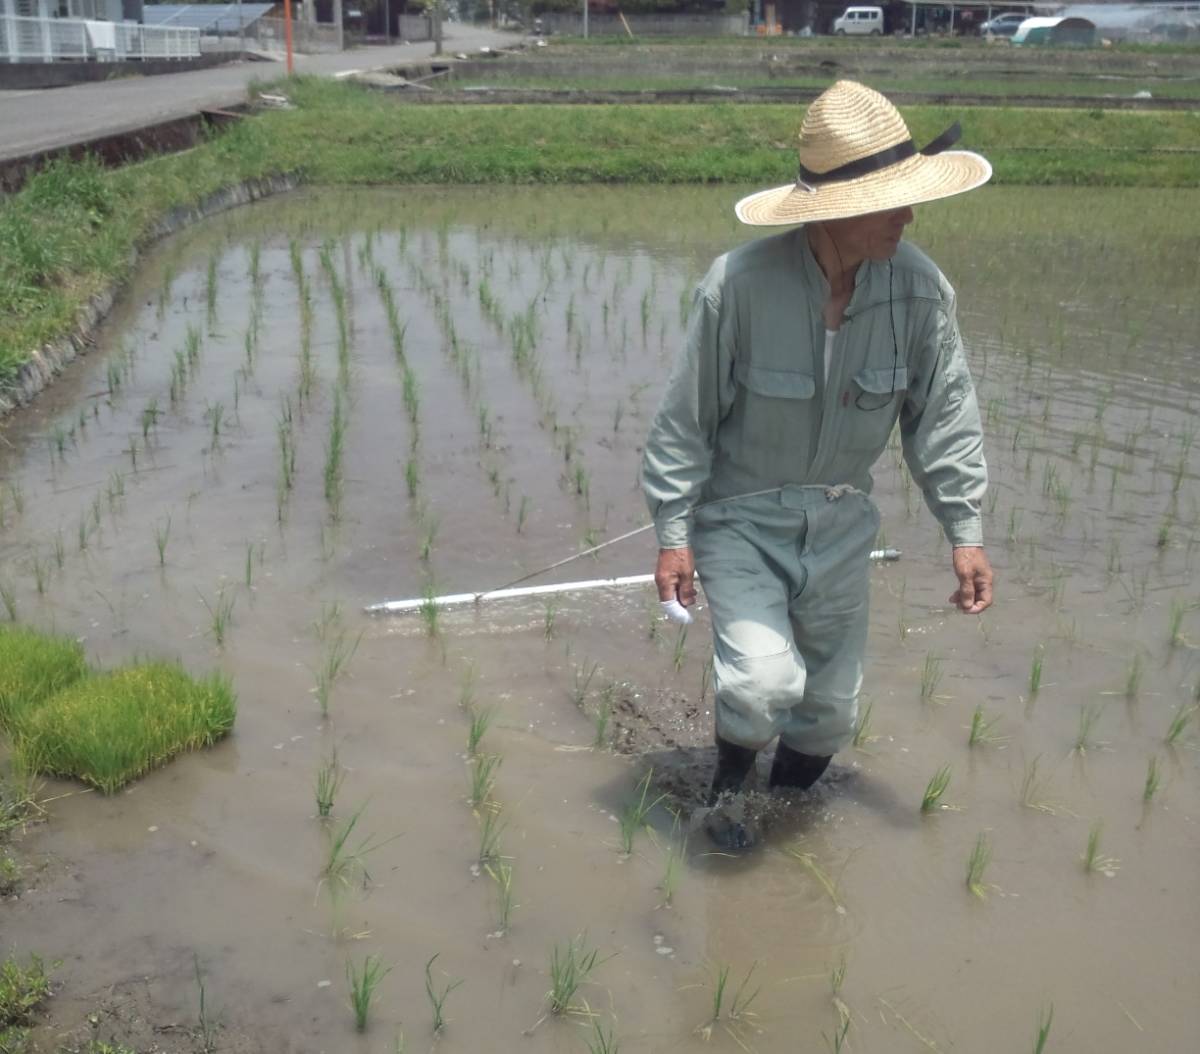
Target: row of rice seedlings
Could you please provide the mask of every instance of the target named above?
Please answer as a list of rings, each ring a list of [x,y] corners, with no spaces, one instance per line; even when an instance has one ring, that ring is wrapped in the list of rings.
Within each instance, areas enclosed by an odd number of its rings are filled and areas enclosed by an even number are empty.
[[[295,420],[291,396],[286,394],[281,400],[280,413],[276,420],[276,431],[279,462],[279,472],[276,489],[277,521],[282,523],[287,503],[294,486],[296,477],[296,457]]]
[[[339,521],[341,516],[341,506],[344,490],[344,473],[343,464],[347,423],[346,396],[344,387],[340,383],[335,387],[333,411],[331,418],[323,475],[324,485],[324,496],[333,522]]]
[[[332,244],[327,240],[321,246],[319,252],[320,263],[328,282],[334,305],[337,330],[338,376],[338,387],[349,388],[349,361],[350,329],[347,306],[347,292],[332,258]]]
[[[305,273],[303,257],[298,241],[294,238],[289,241],[289,254],[292,272],[297,288],[297,296],[300,313],[300,341],[299,345],[300,371],[300,378],[298,386],[298,401],[302,407],[310,398],[315,380],[315,371],[312,354],[312,335],[314,316],[311,285]]]

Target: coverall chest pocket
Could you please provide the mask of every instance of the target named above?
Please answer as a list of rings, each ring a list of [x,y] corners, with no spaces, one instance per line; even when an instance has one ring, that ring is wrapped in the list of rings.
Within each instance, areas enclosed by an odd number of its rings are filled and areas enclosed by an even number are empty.
[[[842,445],[845,449],[859,451],[881,451],[886,444],[908,385],[907,366],[898,364],[881,368],[868,368],[859,371],[852,380],[845,411],[846,415],[842,432]]]
[[[739,362],[734,373],[739,388],[733,415],[732,441],[740,448],[729,452],[752,471],[773,475],[779,472],[781,458],[786,460],[790,469],[792,458],[798,458],[803,465],[811,454],[812,428],[816,385],[813,374],[790,369],[779,369]]]

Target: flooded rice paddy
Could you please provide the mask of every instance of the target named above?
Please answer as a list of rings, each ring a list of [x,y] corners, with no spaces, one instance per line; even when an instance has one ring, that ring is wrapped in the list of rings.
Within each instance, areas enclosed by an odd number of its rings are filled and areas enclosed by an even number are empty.
[[[0,905],[0,946],[63,960],[46,1043],[124,1032],[173,1051],[195,1043],[201,970],[209,1020],[227,1050],[320,1052],[419,1050],[583,1051],[611,1028],[623,1051],[1034,1051],[1040,1022],[1054,1010],[1046,1051],[1186,1051],[1200,1034],[1197,980],[1198,721],[1188,718],[1200,678],[1200,487],[1197,450],[1200,200],[1195,193],[990,190],[921,210],[913,234],[954,281],[988,436],[987,541],[998,576],[997,605],[979,620],[953,614],[947,546],[891,448],[875,472],[886,543],[904,556],[875,570],[864,729],[813,797],[773,807],[766,847],[742,860],[712,854],[691,814],[712,760],[706,619],[682,636],[659,616],[652,590],[599,591],[389,620],[361,614],[370,602],[489,588],[647,522],[637,478],[641,444],[680,338],[691,288],[712,257],[748,235],[731,220],[736,189],[586,189],[306,192],[219,216],[152,250],[92,352],[29,408],[0,425],[0,587],[15,619],[79,636],[98,664],[158,654],[231,674],[241,701],[234,735],[213,749],[179,759],[109,799],[49,780],[50,821],[21,840],[25,894]],[[546,1016],[552,950],[576,937],[599,954],[569,1013]],[[648,533],[554,572],[561,581],[651,571],[654,543]],[[363,1035],[355,1032],[345,969],[373,954],[386,965]],[[621,819],[650,769],[648,825],[623,852]],[[330,821],[319,820],[313,791],[322,767],[339,778]],[[945,765],[951,778],[939,805],[921,813],[925,785]],[[968,889],[968,862],[982,835],[990,859]],[[425,967],[429,974],[447,1024],[435,1037]],[[329,847],[357,815],[339,861]],[[1084,859],[1091,830],[1102,830],[1090,869]],[[714,993],[722,970],[729,978],[714,1022]]]

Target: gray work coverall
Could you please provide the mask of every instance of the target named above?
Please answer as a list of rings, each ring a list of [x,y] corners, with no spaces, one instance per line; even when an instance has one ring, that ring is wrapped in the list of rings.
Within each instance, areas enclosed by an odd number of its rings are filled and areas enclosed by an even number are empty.
[[[801,227],[745,244],[717,259],[695,293],[686,339],[647,440],[641,473],[660,548],[692,547],[713,623],[716,733],[729,742],[759,750],[777,735],[792,749],[814,756],[833,755],[851,740],[856,716],[868,622],[868,555],[878,531],[879,513],[869,498],[871,470],[899,417],[906,464],[952,545],[982,545],[980,506],[987,480],[978,407],[956,320],[954,289],[921,251],[903,241],[891,262],[863,261],[839,329],[826,378],[824,309],[830,290]]]

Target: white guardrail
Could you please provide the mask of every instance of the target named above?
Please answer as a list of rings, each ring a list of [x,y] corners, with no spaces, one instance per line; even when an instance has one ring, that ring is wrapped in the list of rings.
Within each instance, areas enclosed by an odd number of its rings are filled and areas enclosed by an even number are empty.
[[[125,60],[194,58],[200,56],[200,34],[197,28],[146,26],[132,22],[119,23],[78,19],[25,17],[0,14],[0,62],[52,62],[62,60],[120,61]]]

